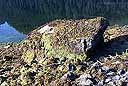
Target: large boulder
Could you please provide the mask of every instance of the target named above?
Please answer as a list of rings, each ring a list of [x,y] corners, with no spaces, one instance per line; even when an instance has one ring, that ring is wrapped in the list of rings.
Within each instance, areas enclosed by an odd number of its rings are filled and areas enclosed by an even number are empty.
[[[24,42],[23,43],[26,47],[26,49],[24,49],[25,54],[26,52],[26,50],[30,50],[33,49],[35,52],[35,58],[36,56],[38,60],[40,58],[42,59],[47,56],[48,57],[54,56],[59,57],[77,58],[81,59],[85,59],[86,53],[89,52],[97,47],[101,47],[101,44],[103,44],[104,40],[103,34],[109,24],[107,20],[105,18],[101,17],[98,17],[93,19],[70,20],[56,20],[52,22],[48,23],[44,25],[43,25],[32,32],[28,34],[28,36]],[[40,56],[39,54],[40,52]],[[22,57],[24,57],[23,55]]]

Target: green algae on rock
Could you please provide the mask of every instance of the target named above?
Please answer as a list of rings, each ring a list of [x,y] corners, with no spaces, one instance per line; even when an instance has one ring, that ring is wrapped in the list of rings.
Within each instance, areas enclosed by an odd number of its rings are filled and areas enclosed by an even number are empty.
[[[23,53],[22,57],[24,60],[25,61],[29,64],[31,64],[31,62],[32,62],[35,55],[34,56],[34,51],[32,50],[27,50],[27,51]]]

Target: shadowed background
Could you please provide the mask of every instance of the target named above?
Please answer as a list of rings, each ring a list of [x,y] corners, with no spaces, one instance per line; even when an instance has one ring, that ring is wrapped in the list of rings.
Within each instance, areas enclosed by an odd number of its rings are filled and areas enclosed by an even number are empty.
[[[70,19],[77,19],[86,18],[90,18],[94,17],[99,16],[107,17],[110,21],[111,25],[116,24],[127,24],[128,22],[128,1],[126,0],[12,0],[0,0],[0,21],[2,22],[6,21],[11,25],[17,29],[17,30],[26,34],[42,24],[43,24],[49,21],[57,19],[65,19],[63,18]]]

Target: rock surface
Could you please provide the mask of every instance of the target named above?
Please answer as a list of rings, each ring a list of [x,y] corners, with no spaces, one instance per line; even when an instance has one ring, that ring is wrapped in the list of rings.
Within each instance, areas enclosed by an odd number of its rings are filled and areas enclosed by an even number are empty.
[[[70,59],[76,58],[81,60],[85,60],[88,55],[89,57],[89,53],[99,45],[102,45],[104,42],[103,35],[109,24],[107,20],[105,18],[101,17],[98,17],[93,19],[70,20],[57,20],[49,23],[40,27],[32,32],[28,34],[28,36],[22,45],[25,47],[22,47],[27,49],[23,49],[23,53],[24,52],[22,57],[26,59],[26,56],[24,56],[27,50],[30,50],[35,51],[34,54],[36,58],[35,59],[38,61],[42,60],[46,56],[51,57],[49,56],[59,57],[59,58],[67,56],[67,58],[70,58],[72,55],[72,58]],[[34,57],[28,60],[30,60],[30,62],[29,63],[35,58]],[[27,59],[26,61],[28,62]]]

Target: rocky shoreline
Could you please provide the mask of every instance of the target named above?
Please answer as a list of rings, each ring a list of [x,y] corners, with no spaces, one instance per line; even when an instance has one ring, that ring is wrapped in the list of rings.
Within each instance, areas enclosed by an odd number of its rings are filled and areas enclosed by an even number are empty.
[[[127,86],[128,80],[128,50],[127,52],[128,44],[128,25],[122,26],[117,25],[113,26],[109,26],[108,22],[105,18],[99,17],[93,19],[71,20],[56,20],[41,26],[28,34],[26,38],[20,43],[16,44],[12,43],[5,45],[0,45],[0,84],[3,86]]]

